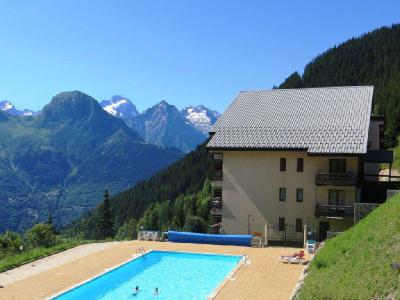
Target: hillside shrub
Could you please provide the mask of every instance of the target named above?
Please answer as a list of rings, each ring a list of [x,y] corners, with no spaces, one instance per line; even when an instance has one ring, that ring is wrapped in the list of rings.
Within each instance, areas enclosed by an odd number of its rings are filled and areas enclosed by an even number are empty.
[[[37,224],[32,227],[26,234],[27,238],[29,242],[32,247],[48,247],[54,244],[55,242],[56,237],[53,231],[53,226],[49,224],[44,224],[40,223],[42,224]]]

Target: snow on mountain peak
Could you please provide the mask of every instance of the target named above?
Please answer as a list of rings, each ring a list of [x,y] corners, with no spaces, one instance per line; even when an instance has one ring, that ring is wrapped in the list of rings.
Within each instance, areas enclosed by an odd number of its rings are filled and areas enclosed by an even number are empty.
[[[35,115],[35,112],[32,111],[27,109],[25,109],[22,111],[22,115],[25,116],[31,116]]]
[[[128,102],[124,99],[122,99],[117,102],[113,103],[111,103],[108,105],[104,107],[104,111],[105,110],[109,113],[115,116],[117,116],[118,112],[118,107],[122,105],[127,103]]]
[[[24,111],[17,110],[13,104],[10,101],[6,100],[4,101],[0,101],[0,110],[4,111],[12,115],[21,116],[30,116],[36,114],[36,113],[30,110],[26,109],[22,110]]]
[[[108,112],[110,114],[117,117],[126,118],[134,117],[138,115],[139,113],[137,110],[135,105],[127,98],[117,95],[113,97],[109,100],[105,100],[100,103],[104,110]]]
[[[217,111],[210,110],[210,109],[202,105],[193,106],[195,105],[190,105],[182,109],[181,113],[184,118],[196,128],[204,134],[207,135],[210,130],[212,126],[216,121],[220,115]]]
[[[176,115],[180,119],[182,119],[189,125],[202,133],[203,135],[207,136],[210,130],[220,115],[217,111],[212,110],[203,105],[190,105],[179,111],[175,106],[170,104],[166,101],[162,100],[155,105],[145,110],[143,113],[139,114],[134,104],[128,99],[122,96],[114,96],[109,100],[105,100],[100,103],[105,111],[114,116],[124,119],[128,126],[133,126],[137,121],[138,118],[147,119],[143,123],[146,126],[151,123],[148,119],[154,119],[167,121],[169,119],[176,119]]]
[[[6,111],[12,109],[14,107],[12,103],[6,100],[7,101],[4,101],[0,102],[0,108],[1,110]]]

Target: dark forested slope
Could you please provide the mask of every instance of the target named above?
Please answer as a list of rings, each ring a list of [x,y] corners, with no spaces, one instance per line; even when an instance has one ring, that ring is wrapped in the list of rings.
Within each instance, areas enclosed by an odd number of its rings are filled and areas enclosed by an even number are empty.
[[[147,208],[156,203],[160,203],[169,200],[173,201],[183,195],[194,195],[201,191],[206,180],[209,176],[211,160],[204,143],[183,158],[169,167],[161,171],[154,175],[146,181],[141,181],[131,188],[112,197],[110,202],[114,218],[114,226],[115,232],[124,224],[132,219],[139,220],[143,215]],[[96,217],[100,206],[93,211],[67,228],[66,231],[72,234],[79,232],[84,232],[85,236],[92,238],[96,236]]]
[[[374,85],[374,113],[386,115],[386,123],[385,142],[387,146],[392,147],[397,143],[397,138],[400,133],[400,25],[394,25],[390,27],[384,27],[363,35],[357,38],[353,38],[319,55],[308,64],[306,66],[302,76],[296,72],[289,76],[279,87],[280,88],[318,87],[325,86]]]

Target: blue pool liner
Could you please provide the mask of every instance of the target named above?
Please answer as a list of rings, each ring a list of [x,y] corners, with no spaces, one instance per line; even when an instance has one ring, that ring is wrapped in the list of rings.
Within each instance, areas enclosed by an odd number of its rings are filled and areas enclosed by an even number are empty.
[[[206,234],[187,232],[168,231],[168,242],[191,243],[206,244],[227,245],[246,246],[250,247],[251,245],[252,235],[233,235],[211,234]]]

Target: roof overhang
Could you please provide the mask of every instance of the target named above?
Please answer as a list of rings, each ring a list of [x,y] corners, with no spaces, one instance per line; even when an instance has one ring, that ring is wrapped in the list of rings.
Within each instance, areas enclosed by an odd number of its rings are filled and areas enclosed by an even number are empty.
[[[256,148],[234,147],[210,147],[206,146],[206,148],[210,151],[216,151],[223,152],[221,151],[252,152],[307,152],[308,157],[309,156],[313,156],[318,157],[316,156],[342,157],[358,157],[363,155],[364,154],[356,153],[310,153],[307,148]]]

